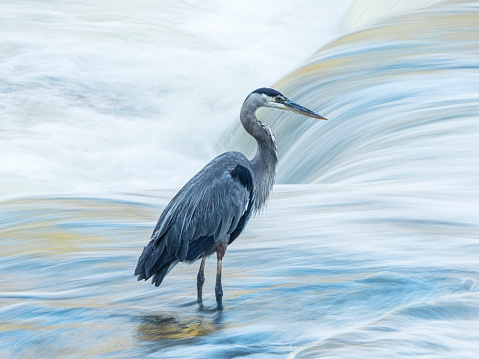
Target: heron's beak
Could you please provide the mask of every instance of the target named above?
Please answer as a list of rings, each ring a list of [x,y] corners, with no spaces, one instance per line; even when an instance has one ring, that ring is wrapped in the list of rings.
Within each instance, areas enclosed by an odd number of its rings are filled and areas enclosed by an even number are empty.
[[[288,99],[283,103],[286,109],[296,113],[304,115],[310,117],[322,120],[327,120],[327,119],[312,111]]]

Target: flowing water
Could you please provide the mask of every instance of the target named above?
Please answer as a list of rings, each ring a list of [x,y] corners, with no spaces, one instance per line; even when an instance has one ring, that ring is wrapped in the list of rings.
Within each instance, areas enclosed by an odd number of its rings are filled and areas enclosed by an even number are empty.
[[[479,3],[474,1],[362,1],[348,2],[279,1],[274,3],[202,1],[120,2],[114,6],[106,2],[4,1],[0,6],[0,107],[2,111],[0,146],[0,358],[296,358],[369,358],[373,357],[476,358],[479,345]],[[267,209],[251,220],[246,231],[228,250],[223,265],[224,312],[216,312],[214,297],[215,257],[207,260],[204,293],[206,310],[200,311],[195,303],[198,264],[176,266],[159,288],[135,280],[133,269],[162,209],[184,182],[217,153],[234,147],[252,155],[255,144],[237,124],[241,102],[251,89],[270,84],[330,120],[318,122],[288,114],[263,110],[258,115],[275,131],[280,153],[278,180]]]

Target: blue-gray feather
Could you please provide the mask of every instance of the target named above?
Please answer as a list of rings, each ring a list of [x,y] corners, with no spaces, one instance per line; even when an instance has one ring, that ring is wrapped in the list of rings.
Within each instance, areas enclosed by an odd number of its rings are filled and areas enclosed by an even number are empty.
[[[244,155],[238,152],[227,152],[215,158],[191,179],[177,194],[170,202],[161,215],[153,233],[150,242],[145,248],[140,258],[135,272],[139,280],[155,276],[152,281],[158,286],[171,267],[174,262],[192,261],[214,252],[219,242],[227,239],[237,227],[240,220],[247,210],[253,195],[253,177],[250,163]],[[239,166],[248,173],[251,183],[250,189],[236,177],[230,174]],[[188,253],[191,247],[193,253]]]

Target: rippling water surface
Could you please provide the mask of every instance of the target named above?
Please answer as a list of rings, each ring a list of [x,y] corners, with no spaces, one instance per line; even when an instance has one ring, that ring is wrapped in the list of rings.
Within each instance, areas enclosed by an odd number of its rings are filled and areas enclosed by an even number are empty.
[[[4,357],[57,356],[192,358],[283,357],[309,358],[333,355],[343,357],[422,355],[429,357],[448,357],[450,352],[472,357],[477,348],[479,307],[477,214],[458,206],[469,194],[458,192],[450,195],[455,199],[431,198],[419,192],[390,195],[398,189],[391,188],[379,194],[374,186],[364,187],[361,194],[349,186],[319,185],[277,186],[268,212],[252,221],[242,240],[229,248],[224,264],[225,311],[215,312],[214,288],[215,258],[207,261],[205,291],[206,311],[199,311],[195,302],[197,265],[180,265],[173,270],[159,289],[133,279],[132,271],[159,212],[174,192],[147,193],[109,198],[35,198],[3,202],[1,216],[9,221],[2,226],[1,331],[0,347]],[[411,213],[408,208],[416,207],[421,202],[421,214]],[[454,212],[457,220],[450,220],[446,208]]]
[[[473,1],[360,1],[338,7],[331,2],[280,2],[277,10],[250,1],[238,6],[213,2],[162,2],[162,6],[144,2],[133,8],[127,1],[113,8],[96,1],[79,4],[32,2],[30,7],[3,2],[0,104],[2,110],[0,232],[0,358],[319,358],[324,357],[347,358],[477,358],[479,333],[479,3]],[[237,125],[239,106],[250,89],[276,82],[277,89],[330,119],[321,123],[281,113],[262,111],[259,115],[276,133],[280,154],[279,180],[266,211],[252,219],[243,235],[228,250],[223,265],[224,311],[216,312],[214,296],[215,257],[207,261],[204,294],[206,310],[200,311],[195,303],[198,264],[176,266],[159,288],[135,280],[133,269],[158,217],[181,184],[214,155],[229,147],[252,153],[254,144]],[[322,22],[332,29],[324,34]],[[272,32],[279,36],[256,36]]]

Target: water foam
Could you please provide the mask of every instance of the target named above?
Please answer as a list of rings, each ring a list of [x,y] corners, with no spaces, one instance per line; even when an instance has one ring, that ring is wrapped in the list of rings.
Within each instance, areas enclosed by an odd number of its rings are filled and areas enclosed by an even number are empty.
[[[240,3],[212,1],[117,2],[113,5],[102,1],[67,3],[3,1],[0,5],[0,28],[2,49],[0,72],[0,107],[3,113],[0,144],[2,163],[0,170],[0,195],[11,195],[32,193],[132,191],[162,187],[178,188],[192,175],[221,150],[216,145],[229,125],[237,120],[241,103],[249,92],[255,88],[271,84],[323,44],[338,34],[337,26],[350,1],[339,6],[328,1],[277,1],[273,4],[244,1]]]

